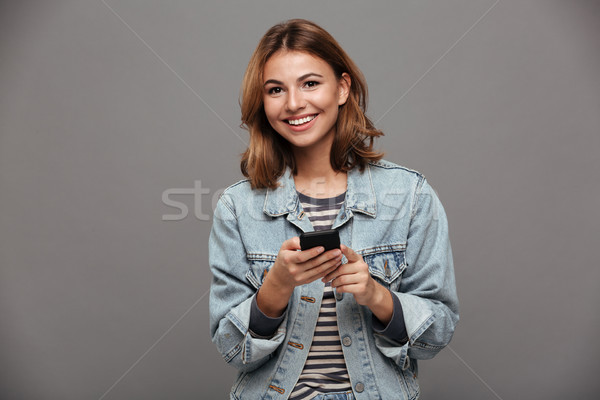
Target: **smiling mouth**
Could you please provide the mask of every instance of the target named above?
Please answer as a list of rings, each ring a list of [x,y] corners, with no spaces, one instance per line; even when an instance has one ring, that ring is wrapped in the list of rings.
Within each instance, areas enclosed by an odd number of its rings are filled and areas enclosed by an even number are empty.
[[[289,125],[298,126],[305,124],[311,121],[315,118],[316,118],[317,114],[315,114],[303,118],[295,119],[291,119],[285,120]]]

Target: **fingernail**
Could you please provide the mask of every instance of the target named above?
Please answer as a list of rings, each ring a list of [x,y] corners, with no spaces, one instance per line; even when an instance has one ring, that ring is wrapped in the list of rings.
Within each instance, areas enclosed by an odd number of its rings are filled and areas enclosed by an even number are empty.
[[[318,253],[322,253],[324,251],[324,247],[323,246],[319,246],[318,249]]]

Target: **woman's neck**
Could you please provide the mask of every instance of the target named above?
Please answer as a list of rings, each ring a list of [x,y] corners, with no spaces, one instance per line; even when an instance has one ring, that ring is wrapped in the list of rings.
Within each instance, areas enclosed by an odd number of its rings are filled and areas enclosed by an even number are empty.
[[[297,173],[294,177],[295,184],[298,191],[311,197],[318,198],[328,198],[343,193],[346,189],[346,181],[347,177],[345,172],[338,172],[333,169],[330,162],[330,148],[325,147],[322,151],[301,152],[299,151],[295,152],[295,157]]]

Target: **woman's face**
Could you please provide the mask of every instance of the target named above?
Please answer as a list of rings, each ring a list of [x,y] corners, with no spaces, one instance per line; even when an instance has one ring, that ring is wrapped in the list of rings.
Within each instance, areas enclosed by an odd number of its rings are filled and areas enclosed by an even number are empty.
[[[270,57],[264,66],[263,81],[263,99],[265,112],[270,125],[297,150],[302,149],[308,151],[326,145],[330,147],[335,135],[338,107],[346,102],[350,86],[350,78],[345,72],[341,79],[337,79],[332,68],[324,60],[304,52],[280,50]]]

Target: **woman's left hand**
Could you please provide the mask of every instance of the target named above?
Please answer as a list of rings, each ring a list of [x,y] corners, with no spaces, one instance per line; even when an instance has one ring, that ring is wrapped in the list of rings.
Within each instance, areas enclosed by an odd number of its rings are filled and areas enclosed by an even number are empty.
[[[339,292],[349,293],[353,294],[358,304],[364,305],[368,305],[371,301],[376,292],[376,287],[377,283],[370,275],[368,266],[364,261],[361,255],[345,245],[341,245],[340,249],[349,262],[343,264],[322,279],[324,282],[331,281],[331,285]]]
[[[361,255],[345,245],[341,245],[340,249],[349,262],[341,265],[323,278],[323,282],[331,281],[331,285],[338,292],[351,293],[358,304],[366,306],[370,309],[381,322],[386,323],[391,319],[393,312],[393,303],[391,292],[374,280],[369,271],[369,267],[363,259]]]

